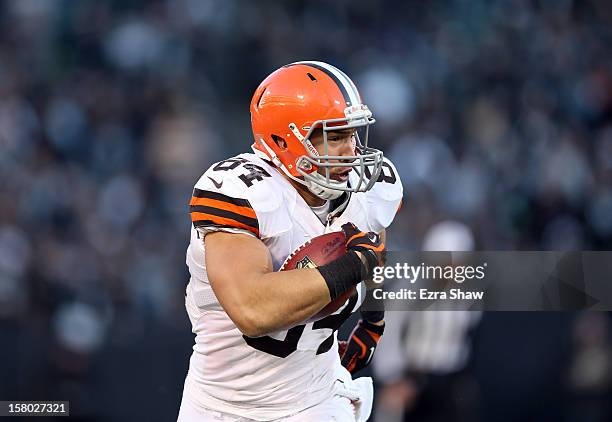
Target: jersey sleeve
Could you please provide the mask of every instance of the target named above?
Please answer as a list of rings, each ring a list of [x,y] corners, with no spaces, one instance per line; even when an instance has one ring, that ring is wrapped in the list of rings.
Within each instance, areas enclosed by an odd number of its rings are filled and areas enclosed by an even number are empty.
[[[371,190],[366,193],[366,201],[368,212],[369,227],[371,231],[379,232],[390,226],[399,210],[402,205],[403,195],[403,187],[398,173],[391,161],[384,157],[382,170],[377,181],[374,185]]]
[[[257,217],[249,202],[245,199],[237,198],[213,191],[195,188],[190,203],[190,212],[193,225],[197,229],[202,229],[205,231],[216,231],[222,229],[230,229],[242,231],[247,231],[259,237],[259,229]]]
[[[245,233],[256,237],[260,237],[260,229],[257,215],[244,190],[236,181],[236,173],[231,171],[214,171],[218,166],[213,165],[200,179],[195,185],[189,205],[189,209],[193,226],[199,233],[204,234],[215,231],[224,231],[234,233]]]

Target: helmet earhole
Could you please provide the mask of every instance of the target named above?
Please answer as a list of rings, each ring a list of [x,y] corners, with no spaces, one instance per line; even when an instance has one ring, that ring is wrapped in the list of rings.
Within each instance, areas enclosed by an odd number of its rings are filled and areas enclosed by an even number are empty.
[[[272,139],[277,145],[283,151],[287,149],[287,144],[284,138],[274,134],[271,134]]]

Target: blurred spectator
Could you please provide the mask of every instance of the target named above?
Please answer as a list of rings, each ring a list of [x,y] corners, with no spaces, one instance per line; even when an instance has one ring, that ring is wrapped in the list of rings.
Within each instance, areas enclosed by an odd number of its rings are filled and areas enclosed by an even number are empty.
[[[586,312],[579,315],[574,322],[573,331],[573,351],[570,365],[566,374],[566,385],[569,401],[566,421],[596,421],[611,420],[612,410],[608,397],[612,386],[612,344],[610,336],[611,331],[609,315],[602,313],[590,313]]]

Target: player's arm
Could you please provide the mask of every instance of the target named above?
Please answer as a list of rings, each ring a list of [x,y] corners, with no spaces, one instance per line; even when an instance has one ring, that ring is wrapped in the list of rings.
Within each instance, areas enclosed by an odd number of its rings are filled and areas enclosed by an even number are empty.
[[[384,332],[385,323],[384,320],[384,310],[376,311],[365,311],[361,310],[361,317],[348,340],[339,344],[339,350],[342,364],[347,370],[353,374],[368,366],[370,363],[379,341]],[[386,233],[384,229],[379,234],[380,238],[384,241],[386,237]],[[384,261],[378,264],[384,264]]]
[[[210,283],[222,306],[236,325],[244,334],[254,337],[294,326],[309,318],[349,288],[370,276],[374,266],[370,255],[374,256],[384,250],[384,246],[378,237],[373,241],[369,239],[368,234],[357,230],[353,244],[347,245],[348,253],[337,259],[316,269],[308,268],[278,272],[273,272],[271,258],[267,248],[260,240],[247,235],[218,232],[209,234],[205,237],[206,247],[206,264]],[[345,227],[355,228],[352,224]]]
[[[384,326],[384,311],[380,311],[376,312],[372,311],[362,311],[361,313],[364,320],[366,320],[375,325],[380,326]],[[386,245],[386,229],[383,229],[379,234],[381,241]]]
[[[193,225],[205,241],[207,275],[212,288],[220,303],[239,329],[248,336],[258,336],[294,326],[309,318],[347,290],[369,276],[372,270],[366,261],[362,261],[358,251],[349,249],[348,253],[333,261],[315,269],[288,271],[274,274],[268,249],[259,238],[260,223],[257,214],[238,185],[232,183],[232,178],[224,178],[223,193],[216,184],[213,190],[211,177],[206,174],[196,184],[190,204],[190,212]]]
[[[247,235],[216,232],[205,236],[206,256],[206,264],[209,280],[215,294],[226,312],[240,330],[246,335],[254,337],[294,326],[312,316],[330,302],[330,293],[325,281],[317,269],[311,268],[279,272],[273,272],[271,259],[268,249],[259,239]]]

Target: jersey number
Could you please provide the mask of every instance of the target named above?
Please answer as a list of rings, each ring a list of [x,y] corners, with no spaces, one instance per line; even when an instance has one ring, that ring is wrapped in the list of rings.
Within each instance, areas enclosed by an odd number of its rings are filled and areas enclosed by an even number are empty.
[[[396,176],[391,166],[387,162],[383,162],[379,176],[376,182],[380,182],[394,184],[396,181]],[[368,166],[364,167],[365,176],[369,179],[373,176]],[[388,169],[388,175],[385,169]]]
[[[244,169],[248,170],[248,173],[239,175],[239,177],[247,187],[251,187],[254,181],[261,181],[265,177],[271,177],[271,175],[262,167],[252,163],[248,162],[248,160],[239,158],[232,158],[219,162],[213,167],[213,171],[227,171],[232,170],[241,165],[242,165]]]
[[[242,336],[248,345],[258,350],[281,358],[285,358],[297,350],[298,344],[306,325],[298,325],[288,330],[284,340],[279,340],[268,336],[254,337]],[[326,352],[330,350],[333,344],[334,334],[349,317],[357,301],[357,295],[353,295],[349,300],[348,304],[340,313],[327,316],[313,323],[313,329],[324,329],[322,328],[332,329],[331,335],[326,338],[319,346],[316,353],[318,355]]]

